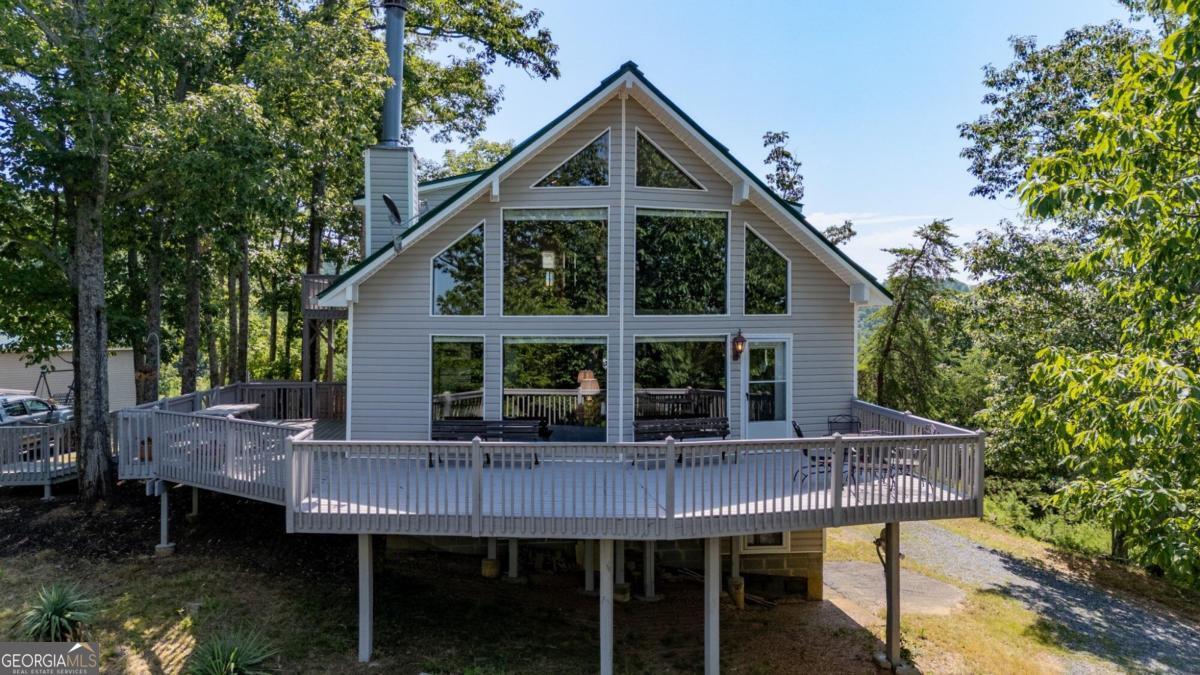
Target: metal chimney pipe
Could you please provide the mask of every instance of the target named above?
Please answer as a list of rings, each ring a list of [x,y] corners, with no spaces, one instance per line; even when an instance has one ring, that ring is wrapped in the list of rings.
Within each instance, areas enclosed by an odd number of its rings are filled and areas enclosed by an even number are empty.
[[[383,5],[385,13],[385,42],[388,59],[388,74],[393,78],[393,84],[387,89],[384,100],[381,143],[385,145],[400,146],[402,136],[402,85],[404,54],[404,38],[405,16],[408,6],[407,0],[384,0]]]

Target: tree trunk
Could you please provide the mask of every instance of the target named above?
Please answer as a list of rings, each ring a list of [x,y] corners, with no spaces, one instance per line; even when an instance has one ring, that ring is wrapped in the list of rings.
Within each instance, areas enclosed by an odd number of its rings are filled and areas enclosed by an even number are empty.
[[[250,260],[248,234],[243,234],[240,241],[240,249],[239,306],[238,336],[237,349],[237,369],[236,376],[238,381],[246,381],[248,377],[248,346],[249,324],[250,281],[249,274]]]
[[[271,310],[269,320],[268,353],[268,362],[272,373],[276,373],[276,359],[278,352],[277,348],[278,330],[278,306],[276,302],[272,302]],[[274,289],[272,289],[272,296],[274,296]]]
[[[138,254],[136,244],[131,240],[126,250],[126,284],[128,300],[128,312],[130,317],[144,316],[147,290],[140,278]],[[135,328],[127,336],[131,349],[134,369],[135,401],[139,404],[154,400],[147,398],[143,382],[148,376],[148,363],[144,333]]]
[[[163,220],[156,215],[151,222],[151,233],[146,265],[147,283],[147,309],[145,347],[146,351],[147,375],[143,383],[147,400],[157,400],[160,396],[161,360],[162,288]]]
[[[226,382],[231,384],[238,381],[237,368],[238,323],[237,280],[237,274],[235,266],[231,263],[227,272],[226,299],[228,326],[226,348],[226,359],[225,364]]]
[[[115,465],[112,457],[109,430],[107,359],[107,311],[105,293],[105,254],[103,220],[104,199],[108,173],[107,154],[102,152],[93,173],[94,182],[91,188],[78,192],[75,207],[74,276],[76,291],[77,322],[76,331],[76,383],[75,424],[80,472],[80,495],[86,503],[110,497],[115,489]]]
[[[222,376],[220,360],[220,350],[218,346],[218,331],[215,325],[210,325],[206,332],[207,348],[209,364],[209,380],[211,389],[221,386],[222,382]]]
[[[334,345],[336,325],[335,321],[326,321],[326,338],[325,371],[325,381],[329,382],[333,382],[334,358]]]
[[[283,347],[284,379],[290,379],[292,372],[291,367],[291,346],[294,339],[294,319],[296,314],[293,309],[298,302],[298,299],[293,301],[289,301],[287,307],[288,307],[285,319],[285,333]]]
[[[325,221],[323,210],[323,205],[326,194],[326,170],[322,165],[313,170],[309,208],[308,257],[306,272],[310,274],[319,274],[321,269],[321,249],[323,240]],[[315,379],[320,359],[320,339],[312,339],[308,346],[308,362],[311,373],[302,373],[302,379]]]
[[[185,394],[195,392],[199,359],[200,339],[200,317],[203,276],[201,272],[200,251],[200,232],[193,231],[187,237],[187,273],[185,293],[184,341],[180,368],[182,384],[180,392]]]

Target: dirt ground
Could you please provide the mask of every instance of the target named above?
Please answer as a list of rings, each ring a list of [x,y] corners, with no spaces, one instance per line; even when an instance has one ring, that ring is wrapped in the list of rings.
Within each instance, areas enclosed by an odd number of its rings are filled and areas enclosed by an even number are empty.
[[[154,558],[158,527],[158,500],[146,497],[140,484],[128,483],[111,503],[87,511],[68,492],[49,505],[38,501],[38,491],[0,490],[0,631],[4,631],[40,585],[57,581],[76,583],[99,601],[101,611],[92,631],[101,644],[106,672],[180,672],[196,643],[222,629],[253,626],[281,650],[275,666],[283,672],[575,673],[595,671],[598,651],[597,600],[577,592],[582,580],[577,573],[532,574],[523,586],[480,578],[478,558],[445,554],[414,554],[379,562],[376,575],[376,658],[369,667],[356,664],[356,557],[352,536],[285,534],[282,508],[203,492],[200,518],[192,524],[184,519],[191,497],[185,489],[172,491],[174,557]],[[870,656],[881,647],[872,633],[828,602],[795,602],[768,609],[737,610],[727,603],[722,608],[722,670],[729,673],[875,672]],[[617,604],[615,614],[617,670],[629,673],[691,673],[703,666],[703,620],[701,586],[693,581],[664,575],[659,584],[662,602]]]

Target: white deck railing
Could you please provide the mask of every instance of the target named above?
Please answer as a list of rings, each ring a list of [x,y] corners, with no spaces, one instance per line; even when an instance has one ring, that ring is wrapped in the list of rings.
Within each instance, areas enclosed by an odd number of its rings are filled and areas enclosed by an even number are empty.
[[[13,426],[0,427],[0,486],[33,485],[47,485],[73,477],[76,473],[76,459],[71,422],[63,422],[49,425]]]
[[[851,413],[860,420],[861,429],[889,435],[934,435],[957,434],[974,434],[971,430],[918,416],[908,412],[902,412],[856,399],[852,402]]]
[[[759,441],[721,441],[608,444],[537,444],[394,442],[390,443],[291,441],[288,445],[290,475],[287,489],[288,531],[307,532],[362,532],[456,536],[669,539],[721,536],[864,523],[980,515],[982,488],[982,438],[974,433],[930,436],[869,436]]]
[[[113,435],[118,463],[118,474],[121,479],[147,479],[156,477],[154,449],[156,443],[153,412],[160,411],[190,414],[214,405],[236,403],[256,403],[259,407],[245,416],[249,419],[259,420],[314,419],[337,419],[345,416],[346,392],[345,383],[307,382],[253,382],[234,384],[168,398],[119,411],[113,415]]]

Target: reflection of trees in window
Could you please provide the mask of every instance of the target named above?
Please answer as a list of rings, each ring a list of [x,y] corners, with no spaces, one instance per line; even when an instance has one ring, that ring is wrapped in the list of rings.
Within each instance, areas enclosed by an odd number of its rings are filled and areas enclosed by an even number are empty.
[[[751,230],[746,228],[745,313],[757,315],[776,314],[786,314],[788,305],[787,260]]]
[[[484,277],[484,233],[482,223],[433,259],[433,313],[437,315],[482,315],[484,303],[483,281]]]
[[[637,135],[636,179],[635,186],[644,187],[686,189],[704,189],[686,174],[681,168],[643,134],[638,130]]]
[[[606,399],[605,338],[504,338],[504,417],[509,418],[539,418],[551,429],[551,441],[601,441],[605,439]]]
[[[703,417],[726,417],[726,344],[724,338],[681,337],[677,338],[638,338],[635,347],[635,419]]]
[[[537,183],[535,187],[560,187],[603,186],[608,185],[609,132],[605,131],[587,146],[565,161],[543,179]]]
[[[607,313],[607,216],[604,209],[527,209],[505,211],[504,230],[504,313],[510,315],[603,315]]]
[[[455,337],[435,336],[432,343],[431,386],[433,420],[451,417],[467,417],[482,418],[483,362],[484,347],[482,337]]]
[[[688,315],[723,314],[726,310],[727,240],[727,217],[724,213],[698,211],[647,210],[638,209],[636,226],[636,312],[640,314],[663,315]]]

